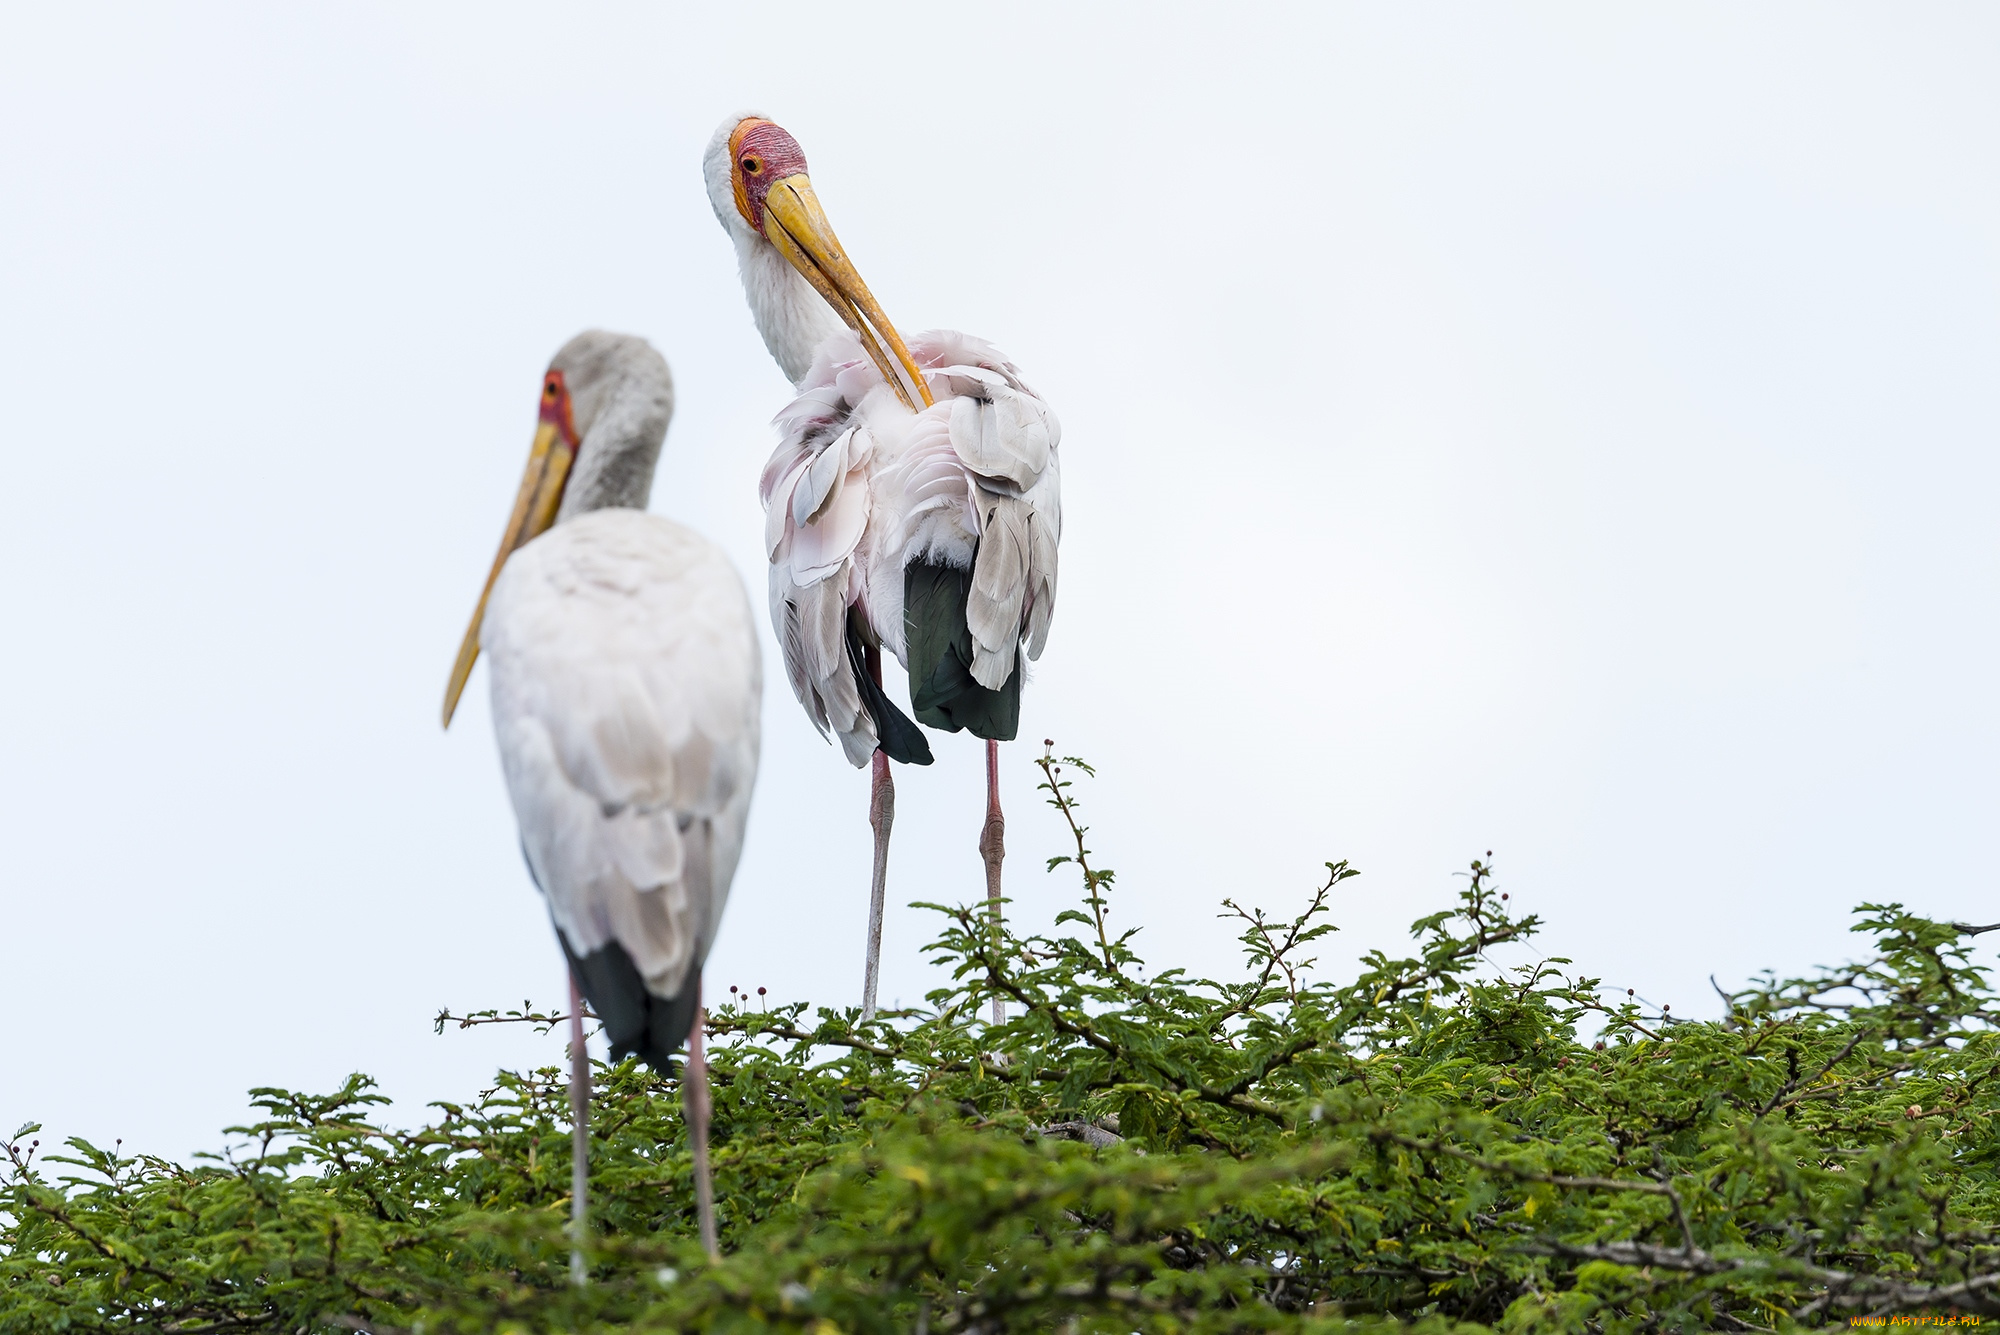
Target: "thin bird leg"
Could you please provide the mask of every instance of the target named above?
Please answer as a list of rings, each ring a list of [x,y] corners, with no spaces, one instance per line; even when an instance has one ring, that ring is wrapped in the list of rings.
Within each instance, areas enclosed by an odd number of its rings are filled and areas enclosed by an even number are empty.
[[[877,747],[872,758],[872,778],[869,820],[874,837],[873,862],[866,955],[862,1023],[870,1022],[876,1014],[881,940],[885,905],[888,850],[894,816],[895,796],[889,760],[884,751]],[[866,650],[866,665],[877,686],[881,685],[880,648],[871,647]]]
[[[698,1004],[690,1036],[683,1089],[691,1142],[701,1243],[712,1261],[719,1264],[720,1258],[709,1155],[708,1135],[711,1106],[703,1039],[705,1012]]]
[[[573,974],[569,981],[571,1070],[570,1099],[573,1122],[572,1153],[572,1200],[570,1278],[578,1287],[586,1284],[586,1268],[583,1248],[587,1238],[587,1191],[589,1166],[589,1109],[591,1093],[591,1072],[584,1034],[582,997]]]
[[[989,738],[986,742],[987,785],[987,813],[978,844],[985,865],[992,943],[997,950],[1001,938],[1002,916],[1001,895],[1001,866],[1004,855],[1004,819],[1000,803],[998,777],[999,743]],[[997,1025],[1006,1022],[1005,1002],[997,994],[992,1001],[993,1022]]]
[[[862,1023],[870,1022],[876,1013],[881,943],[885,904],[888,850],[895,805],[895,795],[888,757],[879,747],[873,754],[869,820],[874,836],[873,863],[867,937]]]

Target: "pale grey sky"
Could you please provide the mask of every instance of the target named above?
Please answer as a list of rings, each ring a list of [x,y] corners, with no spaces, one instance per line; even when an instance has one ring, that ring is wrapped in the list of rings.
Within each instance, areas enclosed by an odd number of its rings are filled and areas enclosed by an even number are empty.
[[[1402,944],[1404,924],[1449,902],[1467,859],[1492,848],[1514,904],[1549,916],[1544,948],[1688,1013],[1709,1007],[1708,982],[1844,956],[1848,907],[1872,897],[1991,921],[2000,484],[2000,22],[1986,6],[1718,6],[913,6],[829,27],[826,6],[16,5],[0,87],[0,352],[13,374],[0,664],[1,1117],[176,1155],[214,1144],[253,1084],[326,1087],[363,1068],[407,1105],[470,1094],[498,1064],[554,1060],[556,1039],[430,1032],[434,1010],[555,1000],[561,963],[517,854],[478,676],[451,734],[436,727],[439,693],[526,454],[540,367],[580,327],[640,332],[671,360],[681,396],[652,505],[724,541],[762,601],[756,480],[786,388],[755,337],[697,170],[700,146],[724,114],[755,106],[798,134],[831,219],[899,327],[958,326],[998,342],[1062,416],[1066,522],[1059,610],[1022,725],[1098,762],[1094,842],[1155,962],[1234,968],[1220,897],[1290,908],[1339,856],[1356,862],[1328,958]],[[857,1001],[867,869],[866,780],[809,730],[767,643],[766,755],[747,853],[709,977],[794,998]],[[979,752],[961,737],[901,782],[891,904],[978,895]],[[1061,843],[1020,744],[1009,750],[1010,888],[1024,921],[1047,923],[1074,885],[1039,866]],[[921,995],[926,915],[896,907],[887,926],[885,995]]]

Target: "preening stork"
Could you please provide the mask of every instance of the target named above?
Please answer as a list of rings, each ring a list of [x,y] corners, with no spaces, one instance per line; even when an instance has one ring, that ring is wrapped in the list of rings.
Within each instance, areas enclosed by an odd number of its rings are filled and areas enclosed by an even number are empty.
[[[576,994],[582,993],[604,1025],[614,1058],[635,1054],[666,1074],[683,1042],[688,1044],[687,1098],[703,1242],[714,1255],[716,1240],[706,1154],[708,1100],[701,1044],[701,975],[740,854],[758,761],[761,667],[748,600],[734,567],[717,546],[679,523],[643,512],[673,405],[672,378],[661,355],[637,337],[590,330],[560,349],[543,378],[538,428],[510,520],[452,672],[442,711],[447,728],[480,651],[488,655],[494,728],[526,862],[544,897],[569,966],[572,1004],[573,1217],[580,1242],[584,1224],[589,1073]]]
[[[997,915],[1005,834],[998,789],[998,745],[1017,733],[1023,664],[1042,652],[1055,604],[1060,516],[1057,419],[1003,355],[985,341],[950,330],[924,332],[904,343],[848,258],[817,201],[802,150],[789,132],[759,115],[732,116],[718,128],[704,156],[705,183],[714,211],[734,243],[752,319],[797,395],[776,418],[782,440],[762,474],[771,615],[793,690],[822,734],[831,730],[854,766],[873,763],[870,817],[875,839],[863,1015],[873,1016],[894,790],[888,762],[929,764],[929,742],[881,688],[879,653],[886,647],[907,669],[916,723],[986,739],[987,805],[979,842],[990,900]]]

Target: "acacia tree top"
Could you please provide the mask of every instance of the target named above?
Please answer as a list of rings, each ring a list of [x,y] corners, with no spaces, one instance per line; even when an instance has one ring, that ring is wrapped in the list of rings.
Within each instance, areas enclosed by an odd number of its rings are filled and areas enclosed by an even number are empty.
[[[980,907],[937,907],[944,929],[929,949],[950,979],[918,1008],[860,1024],[857,1012],[736,1001],[710,1015],[722,1264],[699,1248],[677,1088],[632,1063],[601,1069],[591,1131],[595,1219],[587,1287],[569,1284],[567,1092],[556,1069],[516,1074],[415,1131],[379,1126],[365,1077],[327,1095],[255,1090],[259,1115],[223,1153],[189,1167],[72,1142],[52,1155],[25,1129],[5,1145],[0,1201],[0,1335],[52,1331],[500,1331],[504,1330],[1275,1331],[1365,1328],[1774,1329],[1916,1310],[2000,1315],[2000,1194],[1996,1194],[1994,997],[1967,950],[1978,929],[1865,905],[1856,926],[1876,943],[1866,962],[1797,979],[1767,977],[1728,997],[1724,1018],[1690,1023],[1602,993],[1559,959],[1498,968],[1489,953],[1533,936],[1477,861],[1456,906],[1418,921],[1409,957],[1371,953],[1350,982],[1321,979],[1308,958],[1352,869],[1338,862],[1298,916],[1276,921],[1225,900],[1246,951],[1245,973],[1223,981],[1148,970],[1107,918],[1114,876],[1092,866],[1070,781],[1088,766],[1044,757],[1045,790],[1074,837],[1084,897],[1046,936],[996,931]],[[556,1022],[563,1016],[488,1012],[437,1023]],[[996,995],[1013,1018],[981,1022]]]

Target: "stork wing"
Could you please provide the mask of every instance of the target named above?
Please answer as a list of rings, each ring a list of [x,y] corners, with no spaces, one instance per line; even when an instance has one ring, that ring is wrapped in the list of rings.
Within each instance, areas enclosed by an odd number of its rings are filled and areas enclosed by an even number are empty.
[[[877,718],[843,644],[850,609],[861,615],[875,640],[907,662],[904,568],[917,560],[972,572],[962,618],[972,640],[970,675],[987,690],[999,690],[1016,671],[1019,648],[1039,657],[1054,609],[1060,529],[1059,421],[1004,357],[985,341],[953,331],[931,331],[910,340],[911,351],[924,370],[936,403],[915,415],[897,399],[850,331],[824,341],[795,398],[775,419],[782,437],[762,477],[772,621],[795,693],[821,733],[834,732],[852,764],[864,765],[890,720]],[[955,625],[937,628],[948,642],[960,635]]]
[[[711,945],[741,848],[758,753],[760,673],[756,643],[741,582],[719,549],[678,524],[636,511],[611,508],[561,524],[512,555],[494,589],[481,640],[490,665],[494,720],[504,769],[528,860],[571,953],[584,957],[615,942],[629,955],[649,993],[676,996]]]
[[[920,336],[918,356],[936,368],[928,374],[935,388],[951,393],[950,444],[975,481],[971,500],[980,534],[966,614],[974,645],[973,677],[986,688],[999,690],[1016,668],[1016,648],[1025,638],[1030,659],[1040,657],[1054,609],[1061,521],[1059,447],[1062,430],[1054,414],[993,345],[952,330]]]
[[[782,437],[763,474],[759,492],[765,508],[771,620],[794,694],[823,736],[831,729],[852,765],[865,766],[877,744],[877,728],[865,704],[847,649],[848,609],[860,580],[857,556],[872,510],[868,473],[874,457],[872,433],[852,423],[852,407],[841,391],[841,375],[850,369],[827,352],[822,354],[798,396],[776,418]],[[865,360],[857,343],[850,349],[854,358]]]

